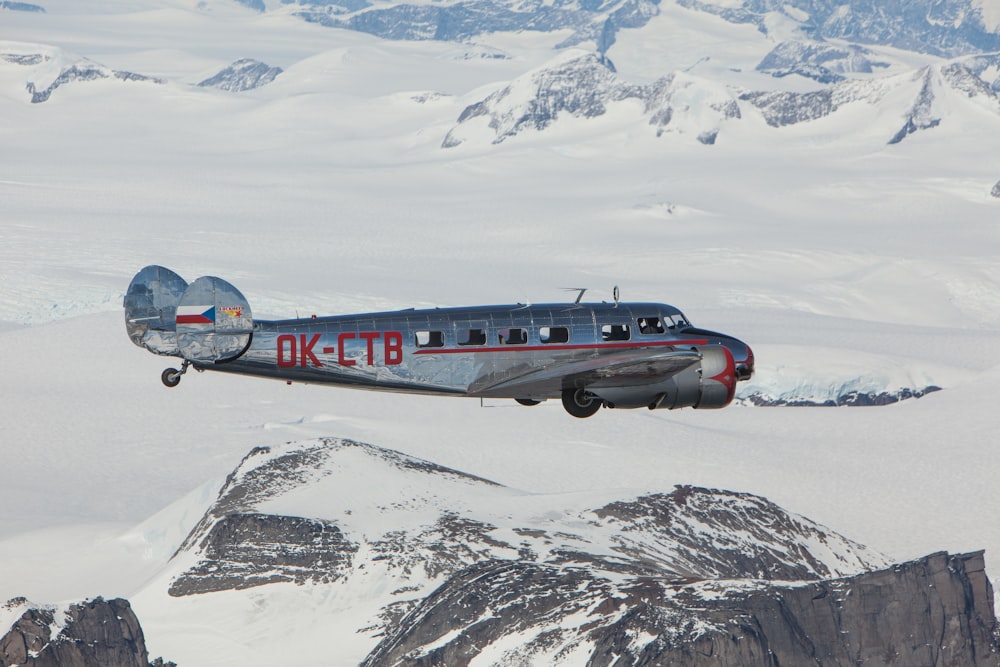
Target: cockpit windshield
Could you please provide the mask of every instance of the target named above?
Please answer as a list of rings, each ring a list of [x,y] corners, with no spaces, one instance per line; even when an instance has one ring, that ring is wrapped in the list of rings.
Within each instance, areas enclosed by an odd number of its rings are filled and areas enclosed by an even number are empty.
[[[686,317],[679,310],[676,313],[666,314],[663,317],[665,323],[669,329],[673,330],[686,328],[691,326]]]

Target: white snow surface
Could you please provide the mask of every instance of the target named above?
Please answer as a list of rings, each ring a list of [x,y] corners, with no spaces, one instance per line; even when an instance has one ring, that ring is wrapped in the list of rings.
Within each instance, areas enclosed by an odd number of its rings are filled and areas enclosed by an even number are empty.
[[[488,34],[468,45],[394,42],[313,25],[281,13],[258,14],[224,0],[49,1],[44,14],[3,11],[0,54],[40,54],[37,66],[0,58],[0,446],[0,602],[20,595],[45,605],[120,595],[132,599],[152,653],[188,665],[271,665],[294,640],[285,624],[292,614],[303,639],[346,624],[308,610],[367,618],[369,591],[283,585],[175,600],[167,597],[168,559],[214,498],[225,477],[251,448],[323,436],[347,437],[394,449],[532,493],[669,491],[676,483],[753,492],[902,561],[932,552],[986,549],[987,574],[1000,571],[996,494],[1000,325],[1000,201],[989,194],[1000,173],[995,144],[1000,118],[995,110],[955,95],[941,104],[942,123],[890,147],[884,142],[905,123],[900,111],[850,105],[828,118],[784,128],[770,128],[747,103],[709,147],[683,132],[656,133],[636,112],[566,119],[495,145],[470,139],[447,151],[440,143],[465,107],[557,56],[558,34]],[[259,317],[328,314],[413,306],[555,301],[566,298],[560,287],[589,286],[588,298],[609,299],[616,284],[626,299],[672,302],[700,326],[732,333],[754,346],[758,371],[741,393],[935,385],[945,390],[884,408],[730,408],[713,412],[603,411],[589,420],[572,419],[553,401],[529,410],[511,403],[378,394],[193,372],[171,391],[157,377],[169,362],[133,347],[126,337],[120,299],[134,272],[151,262],[171,267],[187,279],[218,275],[240,287]],[[644,83],[678,70],[728,86],[790,88],[751,70],[773,46],[754,30],[664,3],[663,15],[637,31],[623,31],[609,53],[623,79]],[[286,70],[267,87],[239,94],[192,86],[245,56]],[[63,83],[44,103],[31,104],[26,83],[45,88],[64,67],[83,62],[164,79],[164,84],[109,79]],[[303,642],[296,664],[354,664],[375,645],[370,637],[332,637],[344,651]],[[892,77],[921,57],[888,53]],[[473,52],[508,54],[506,59],[467,57]]]

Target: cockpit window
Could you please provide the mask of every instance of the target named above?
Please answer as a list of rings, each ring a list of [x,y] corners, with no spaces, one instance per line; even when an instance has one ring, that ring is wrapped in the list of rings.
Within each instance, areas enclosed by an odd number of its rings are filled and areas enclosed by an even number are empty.
[[[646,335],[657,334],[662,334],[666,332],[662,321],[659,317],[649,316],[651,317],[642,317],[638,318],[637,322],[640,334]]]
[[[682,313],[677,313],[663,316],[665,321],[666,321],[668,328],[672,329],[685,328],[690,326],[690,324]]]

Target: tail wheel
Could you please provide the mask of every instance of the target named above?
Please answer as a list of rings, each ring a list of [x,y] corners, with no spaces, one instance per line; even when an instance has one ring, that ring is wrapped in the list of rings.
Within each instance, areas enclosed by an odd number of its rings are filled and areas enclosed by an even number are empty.
[[[167,387],[172,388],[177,386],[180,382],[182,374],[179,370],[172,368],[166,368],[161,375],[161,382]]]
[[[538,405],[543,401],[533,399],[521,398],[516,398],[515,401],[519,404],[523,406],[527,406],[529,407]]]
[[[565,409],[570,415],[579,418],[586,418],[595,414],[603,406],[603,401],[592,393],[588,392],[584,389],[566,388],[562,394],[562,402]]]

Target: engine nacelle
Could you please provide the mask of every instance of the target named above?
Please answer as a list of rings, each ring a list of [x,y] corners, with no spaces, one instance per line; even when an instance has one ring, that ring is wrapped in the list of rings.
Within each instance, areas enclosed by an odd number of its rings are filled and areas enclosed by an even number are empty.
[[[698,402],[690,406],[695,408],[704,409],[723,408],[730,404],[734,397],[738,378],[733,355],[725,345],[715,345],[702,350],[703,357],[701,366],[700,391]]]
[[[723,408],[731,403],[735,394],[737,375],[734,358],[728,348],[722,345],[711,345],[700,349],[701,361],[657,384],[636,387],[591,389],[593,393],[606,401],[609,407],[624,408],[675,409],[687,407],[702,409]]]

